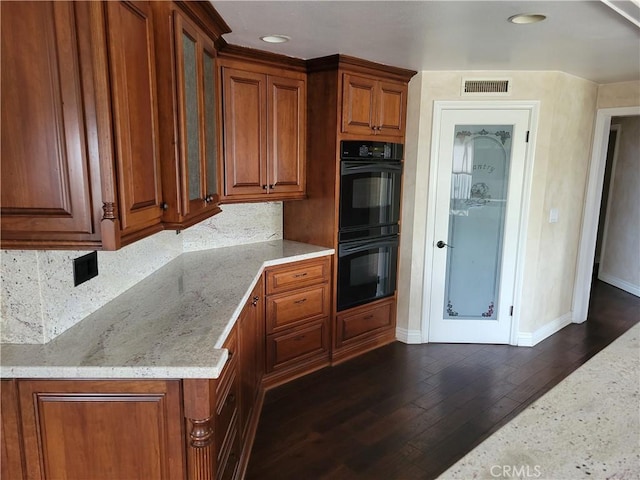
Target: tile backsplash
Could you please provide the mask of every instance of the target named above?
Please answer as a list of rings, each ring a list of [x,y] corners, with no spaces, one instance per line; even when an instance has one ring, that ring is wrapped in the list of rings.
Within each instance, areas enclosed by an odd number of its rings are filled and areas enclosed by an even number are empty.
[[[184,252],[265,241],[282,238],[282,202],[223,205],[221,213],[183,231],[178,235],[173,231],[165,231],[139,241],[114,252],[98,252],[99,276],[74,288],[72,260],[87,252],[85,251],[2,250],[0,254],[1,276],[1,305],[0,342],[5,343],[46,343]]]

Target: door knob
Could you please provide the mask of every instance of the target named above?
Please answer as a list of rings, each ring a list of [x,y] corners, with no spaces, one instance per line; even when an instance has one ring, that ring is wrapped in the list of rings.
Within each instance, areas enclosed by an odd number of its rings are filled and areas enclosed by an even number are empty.
[[[439,248],[444,248],[445,246],[451,248],[455,248],[452,246],[447,244],[441,240],[437,242],[436,245]]]

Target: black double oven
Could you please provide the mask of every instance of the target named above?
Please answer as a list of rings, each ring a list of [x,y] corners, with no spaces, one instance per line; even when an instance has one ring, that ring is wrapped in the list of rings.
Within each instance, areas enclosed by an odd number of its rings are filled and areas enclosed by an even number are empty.
[[[399,240],[399,225],[403,144],[367,141],[341,141],[338,251],[338,268],[337,307],[339,311],[393,295],[395,291]]]

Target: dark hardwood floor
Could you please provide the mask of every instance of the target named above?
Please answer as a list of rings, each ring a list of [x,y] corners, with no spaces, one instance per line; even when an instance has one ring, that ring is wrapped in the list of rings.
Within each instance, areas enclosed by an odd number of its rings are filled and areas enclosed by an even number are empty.
[[[593,287],[588,321],[582,324],[572,324],[532,348],[496,345],[450,344],[407,345],[397,342],[335,367],[325,369],[267,392],[246,477],[250,480],[379,479],[390,480],[435,478],[487,437],[640,320],[640,299],[601,282],[596,282]]]

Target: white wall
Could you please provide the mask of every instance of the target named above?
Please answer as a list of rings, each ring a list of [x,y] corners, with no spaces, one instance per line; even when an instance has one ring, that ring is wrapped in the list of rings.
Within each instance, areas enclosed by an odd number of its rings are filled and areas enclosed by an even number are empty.
[[[421,327],[427,203],[433,104],[435,100],[470,100],[459,95],[462,78],[510,78],[512,89],[509,97],[477,97],[481,100],[540,100],[539,126],[536,139],[530,207],[528,218],[523,287],[519,321],[519,333],[530,340],[541,332],[570,321],[571,305],[582,213],[582,207],[598,88],[596,84],[561,72],[435,72],[423,71],[410,83],[407,146],[405,158],[405,179],[399,283],[398,330],[409,338],[418,338]],[[559,209],[559,223],[548,224],[549,211],[551,207]],[[419,115],[412,115],[412,109],[419,105]]]
[[[223,205],[221,213],[183,231],[178,235],[173,231],[161,232],[113,252],[98,252],[98,276],[76,287],[73,286],[72,260],[87,253],[86,251],[34,251],[2,250],[0,254],[1,274],[1,306],[0,341],[4,343],[46,343],[178,256],[183,252],[265,241],[282,238],[282,202]]]
[[[611,122],[620,126],[617,156],[611,176],[611,185],[604,230],[603,246],[601,254],[598,278],[628,292],[640,296],[640,116],[616,117]]]

